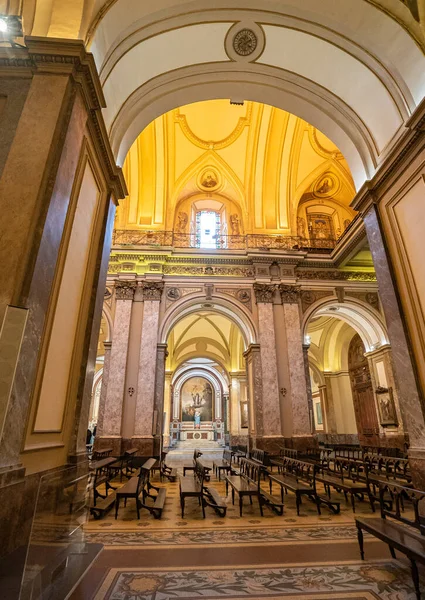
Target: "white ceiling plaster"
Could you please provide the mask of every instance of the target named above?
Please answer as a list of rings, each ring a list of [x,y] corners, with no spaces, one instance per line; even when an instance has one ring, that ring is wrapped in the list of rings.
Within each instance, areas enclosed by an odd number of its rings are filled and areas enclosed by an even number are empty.
[[[131,94],[135,90],[151,79],[163,73],[194,64],[200,64],[208,62],[223,62],[229,60],[224,49],[224,37],[232,23],[209,23],[211,24],[195,25],[163,33],[135,46],[123,56],[106,81],[103,89],[107,105],[104,114],[106,124],[109,129],[120,107]]]
[[[349,54],[325,41],[299,31],[272,26],[264,26],[267,43],[259,62],[297,73],[317,83],[330,91],[352,107],[364,122],[373,136],[380,152],[403,123],[398,110],[389,93],[376,76],[365,66]]]

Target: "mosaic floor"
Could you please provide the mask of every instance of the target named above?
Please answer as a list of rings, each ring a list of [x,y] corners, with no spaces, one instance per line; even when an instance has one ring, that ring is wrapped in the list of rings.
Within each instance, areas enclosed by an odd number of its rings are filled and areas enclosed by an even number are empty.
[[[320,517],[315,506],[307,500],[303,501],[300,517],[296,515],[295,498],[292,493],[286,494],[284,516],[278,516],[268,508],[264,508],[264,518],[260,516],[258,503],[245,501],[242,518],[237,503],[232,507],[230,494],[227,500],[228,509],[226,518],[219,518],[212,508],[207,508],[205,520],[196,499],[187,500],[185,516],[181,519],[178,483],[160,482],[154,482],[167,488],[167,497],[162,519],[157,521],[145,510],[141,510],[141,517],[138,521],[134,501],[128,501],[126,508],[120,507],[119,518],[115,520],[113,510],[101,521],[90,520],[85,527],[86,541],[104,544],[105,549],[72,596],[70,600],[165,600],[169,598],[269,598],[350,599],[365,600],[380,598],[391,600],[415,599],[408,564],[403,560],[391,560],[387,546],[366,535],[366,561],[360,561],[353,512],[343,497],[333,496],[341,502],[341,514],[332,516],[324,506]],[[368,502],[356,502],[356,515],[372,515]],[[211,483],[224,498],[226,485],[213,477]]]

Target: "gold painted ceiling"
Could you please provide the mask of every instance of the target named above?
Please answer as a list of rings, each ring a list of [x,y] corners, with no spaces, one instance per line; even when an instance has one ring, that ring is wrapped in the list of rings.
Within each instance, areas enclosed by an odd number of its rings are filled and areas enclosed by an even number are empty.
[[[174,230],[188,232],[195,212],[202,209],[222,211],[228,222],[228,233],[279,233],[289,235],[301,235],[309,214],[327,214],[332,221],[333,233],[337,238],[355,215],[349,205],[355,193],[352,179],[346,161],[335,145],[320,132],[302,120],[280,109],[253,102],[246,102],[242,105],[231,105],[229,100],[213,100],[180,107],[156,119],[141,134],[131,148],[123,167],[130,195],[121,203],[117,216],[116,229]]]

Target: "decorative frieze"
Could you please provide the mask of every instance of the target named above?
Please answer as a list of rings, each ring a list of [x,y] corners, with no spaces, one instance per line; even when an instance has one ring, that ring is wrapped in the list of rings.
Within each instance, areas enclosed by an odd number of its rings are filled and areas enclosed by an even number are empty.
[[[298,279],[306,280],[306,279],[310,280],[353,281],[366,281],[364,282],[376,281],[376,272],[365,272],[345,271],[326,269],[322,269],[320,270],[297,270],[296,275]]]
[[[278,286],[281,298],[283,304],[297,304],[300,296],[300,290],[298,286],[295,286],[282,284]]]
[[[133,300],[134,295],[137,285],[135,281],[117,281],[115,285],[115,294],[117,300]]]
[[[319,300],[328,297],[334,296],[331,290],[326,291],[306,290],[301,292],[301,303],[302,311],[304,312],[313,304]]]
[[[276,289],[276,285],[271,285],[254,283],[254,291],[257,305],[259,303],[272,303],[273,299]]]
[[[141,282],[140,286],[143,291],[143,296],[144,300],[160,301],[164,287],[164,284],[161,282],[149,282],[143,281],[145,282]]]

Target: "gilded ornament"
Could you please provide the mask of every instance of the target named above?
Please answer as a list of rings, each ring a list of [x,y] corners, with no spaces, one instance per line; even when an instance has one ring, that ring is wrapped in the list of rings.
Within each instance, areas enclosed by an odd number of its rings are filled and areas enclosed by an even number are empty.
[[[143,299],[146,300],[160,301],[164,286],[163,282],[141,282],[140,287],[143,291]]]
[[[281,298],[283,304],[297,304],[300,296],[300,289],[298,286],[294,286],[282,284],[278,286]]]

